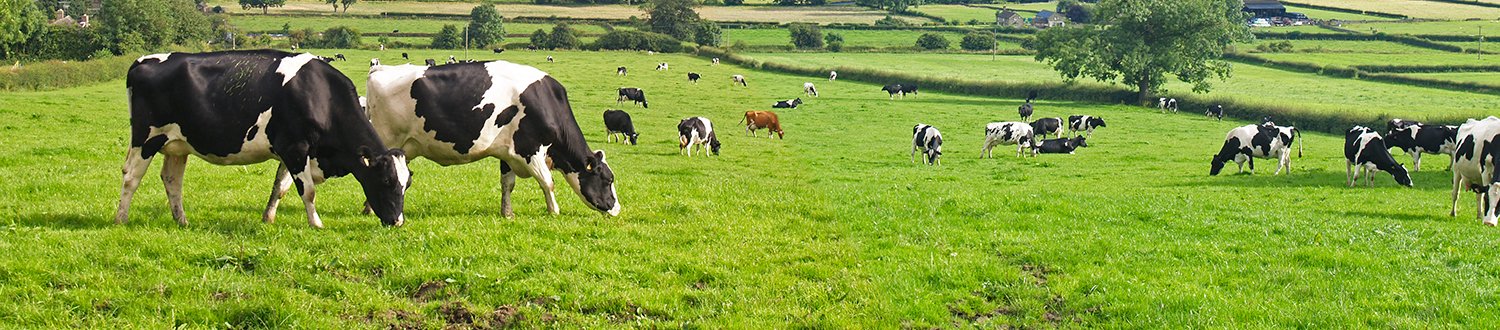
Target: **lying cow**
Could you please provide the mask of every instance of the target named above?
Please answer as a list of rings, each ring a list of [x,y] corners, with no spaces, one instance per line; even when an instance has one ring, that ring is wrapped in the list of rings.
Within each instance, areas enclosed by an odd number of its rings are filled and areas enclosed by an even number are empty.
[[[617,105],[622,103],[626,100],[630,100],[635,104],[639,104],[643,106],[643,108],[649,108],[649,105],[644,94],[644,91],[638,88],[630,87],[622,87],[618,89]]]
[[[687,75],[688,80],[696,85],[697,81],[702,77],[697,73],[689,72]]]
[[[709,150],[714,155],[719,155],[721,145],[715,134],[711,121],[707,118],[703,117],[692,117],[683,120],[678,124],[679,138],[679,145],[680,153],[684,152],[691,157],[694,152],[692,148],[696,146],[703,150],[705,156],[709,156]]]
[[[1043,140],[1034,143],[1035,153],[1073,154],[1076,149],[1082,147],[1087,147],[1086,137],[1082,136],[1077,136],[1073,138],[1062,138]]]
[[[479,63],[464,63],[432,67],[407,65],[395,66],[377,66],[371,69],[367,85],[370,119],[380,137],[391,146],[400,148],[413,157],[423,157],[443,166],[466,164],[490,158],[499,158],[502,177],[501,213],[507,217],[513,216],[511,196],[517,178],[535,178],[542,191],[550,214],[560,213],[554,190],[553,169],[561,171],[563,177],[587,206],[609,216],[618,215],[620,208],[614,186],[615,178],[603,151],[591,151],[575,118],[564,87],[550,75],[533,67],[501,61]]]
[[[1453,154],[1452,170],[1454,175],[1452,196],[1454,202],[1449,216],[1456,216],[1460,189],[1476,192],[1476,215],[1486,225],[1495,227],[1500,209],[1500,174],[1500,144],[1500,119],[1492,116],[1481,120],[1470,119],[1460,126],[1457,134],[1458,146]]]
[[[995,122],[987,124],[985,132],[985,141],[981,153],[981,158],[992,158],[992,150],[995,146],[1004,145],[1017,145],[1017,156],[1022,156],[1024,151],[1028,149],[1032,150],[1032,155],[1035,156],[1036,149],[1032,148],[1033,137],[1032,128],[1028,123],[1022,122]]]
[[[1038,136],[1043,137],[1054,134],[1060,139],[1064,128],[1062,119],[1057,117],[1052,117],[1050,118],[1042,118],[1030,123],[1033,129],[1033,133]]]
[[[1207,117],[1211,117],[1216,119],[1216,121],[1221,121],[1224,116],[1224,110],[1222,105],[1215,105],[1210,107],[1209,107],[1205,114]]]
[[[801,98],[795,98],[797,99],[789,100],[778,101],[771,106],[774,108],[796,108],[802,104]]]
[[[632,120],[629,114],[622,110],[608,109],[603,112],[603,119],[606,127],[607,135],[607,142],[614,142],[618,133],[619,141],[623,143],[627,141],[632,145],[637,145],[638,133],[635,131]]]
[[[1414,164],[1413,171],[1419,171],[1420,167],[1422,154],[1446,154],[1451,155],[1457,147],[1458,126],[1430,125],[1397,119],[1393,119],[1388,125],[1390,129],[1384,138],[1387,146],[1400,148],[1404,152],[1412,156]]]
[[[618,67],[617,68],[617,76],[625,76],[627,75],[627,71],[626,67],[622,66]]]
[[[660,71],[665,71],[669,70],[669,64],[665,62],[662,62],[657,66],[655,70]]]
[[[1361,126],[1356,126],[1346,132],[1344,153],[1346,158],[1346,184],[1351,187],[1356,186],[1359,176],[1363,173],[1369,186],[1373,186],[1374,171],[1384,171],[1391,174],[1399,184],[1410,187],[1412,183],[1410,176],[1403,165],[1396,162],[1389,152],[1383,138],[1375,130]]]
[[[1087,137],[1091,137],[1092,131],[1098,128],[1107,127],[1105,122],[1102,118],[1085,115],[1074,115],[1069,117],[1069,123],[1068,130],[1072,132],[1085,132]]]
[[[746,126],[746,131],[755,137],[757,130],[764,128],[768,129],[768,138],[772,137],[771,133],[775,133],[778,138],[784,139],[784,131],[782,130],[776,113],[769,111],[746,111],[744,119],[742,121]]]
[[[1290,146],[1300,135],[1296,127],[1268,125],[1248,125],[1236,128],[1228,132],[1221,150],[1212,158],[1210,175],[1216,175],[1220,173],[1226,162],[1233,160],[1239,165],[1240,173],[1244,172],[1245,163],[1249,162],[1250,170],[1254,171],[1254,158],[1278,159],[1279,163],[1275,174],[1279,174],[1283,168],[1290,174]],[[1298,156],[1300,159],[1302,148],[1300,143]]]
[[[813,83],[809,82],[805,82],[803,86],[805,94],[815,96],[813,97],[818,97],[818,93]]]
[[[1030,118],[1034,112],[1034,108],[1032,103],[1028,102],[1022,104],[1018,109],[1018,113],[1022,121],[1030,121]]]
[[[913,145],[911,153],[912,161],[915,161],[914,155],[920,150],[924,155],[924,163],[930,165],[938,165],[941,154],[942,137],[940,132],[934,127],[924,124],[916,124],[913,130]]]
[[[155,155],[164,155],[162,177],[173,218],[181,225],[188,225],[182,201],[182,183],[189,154],[216,165],[246,165],[277,159],[279,166],[262,220],[273,223],[281,197],[295,184],[301,196],[309,224],[316,229],[323,226],[315,206],[316,186],[328,178],[351,175],[359,182],[373,211],[385,226],[398,226],[404,223],[403,204],[410,177],[404,153],[399,149],[386,149],[359,105],[354,83],[336,69],[311,54],[295,54],[271,50],[175,53],[141,56],[129,69],[126,83],[130,108],[130,138],[123,171],[123,182],[115,223],[125,223],[133,196]]]
[[[746,79],[743,75],[733,75],[731,76],[732,84],[739,84],[745,87],[748,87]]]

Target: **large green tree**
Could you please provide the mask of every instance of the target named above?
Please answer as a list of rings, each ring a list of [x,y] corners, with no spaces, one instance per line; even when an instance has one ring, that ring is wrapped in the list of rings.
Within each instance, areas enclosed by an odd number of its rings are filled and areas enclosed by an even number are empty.
[[[1092,25],[1051,28],[1037,34],[1034,46],[1038,52],[1035,58],[1053,67],[1070,81],[1082,77],[1090,77],[1100,81],[1118,81],[1137,88],[1139,102],[1145,102],[1152,93],[1162,93],[1167,74],[1175,76],[1178,80],[1192,84],[1194,92],[1206,92],[1211,89],[1210,78],[1229,78],[1232,66],[1222,58],[1224,49],[1232,43],[1253,39],[1244,22],[1248,15],[1241,11],[1242,0],[1105,0],[1100,2]]]
[[[268,12],[268,8],[273,7],[281,7],[285,5],[286,0],[239,0],[239,3],[242,7],[242,9],[258,8],[263,10],[263,14]]]
[[[44,17],[31,0],[0,0],[0,59],[11,59],[17,55],[12,53],[20,44],[24,43],[42,28]]]
[[[462,47],[462,35],[457,26],[449,24],[444,26],[432,39],[431,48],[438,49],[456,49]]]
[[[641,6],[648,11],[647,25],[652,32],[669,35],[680,40],[691,40],[695,36],[700,17],[694,9],[698,4],[693,0],[652,0]]]
[[[468,26],[468,31],[469,45],[473,47],[487,47],[491,45],[498,44],[502,42],[504,38],[503,18],[493,5],[489,4],[482,4],[471,9],[471,20]]]

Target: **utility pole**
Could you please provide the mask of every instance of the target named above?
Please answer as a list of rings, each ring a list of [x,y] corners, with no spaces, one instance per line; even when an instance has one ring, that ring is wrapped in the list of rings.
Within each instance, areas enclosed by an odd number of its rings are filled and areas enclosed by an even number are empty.
[[[1478,45],[1476,49],[1476,58],[1482,60],[1482,56],[1483,52],[1482,48],[1484,40],[1484,35],[1482,29],[1483,25],[1480,25],[1478,29],[1479,33]]]

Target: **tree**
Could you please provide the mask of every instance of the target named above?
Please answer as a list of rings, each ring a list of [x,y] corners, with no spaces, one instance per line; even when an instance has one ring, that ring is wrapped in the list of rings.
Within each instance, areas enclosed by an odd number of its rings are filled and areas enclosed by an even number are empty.
[[[1094,6],[1082,4],[1072,4],[1064,14],[1070,22],[1087,24],[1091,22],[1095,11]]]
[[[1072,9],[1072,6],[1080,4],[1078,0],[1060,0],[1057,4],[1054,11],[1058,13],[1064,13]]]
[[[928,50],[945,49],[950,46],[950,42],[940,34],[932,33],[925,33],[919,37],[916,42],[916,46]]]
[[[535,30],[530,39],[533,46],[545,49],[571,49],[578,48],[581,44],[576,35],[576,31],[565,24],[557,24],[553,28],[550,34],[542,29]]]
[[[484,4],[474,7],[471,11],[471,20],[468,26],[468,41],[470,46],[477,47],[488,47],[502,42],[504,38],[503,18],[493,5],[489,4]]]
[[[239,0],[239,3],[242,7],[242,9],[258,8],[263,10],[263,14],[268,13],[268,8],[273,7],[281,7],[285,5],[285,0]]]
[[[791,36],[791,42],[795,47],[805,49],[816,49],[823,48],[824,44],[823,35],[818,25],[809,23],[798,23],[787,25]]]
[[[323,33],[322,42],[318,44],[324,48],[358,48],[362,43],[360,34],[357,30],[344,26],[329,28]]]
[[[31,0],[0,0],[0,58],[11,59],[16,57],[15,50],[43,28],[45,17]]]
[[[347,13],[348,8],[353,4],[357,3],[359,1],[357,0],[340,0],[342,5],[343,5],[343,13]]]
[[[695,32],[694,42],[706,46],[717,46],[721,44],[722,40],[722,32],[717,23],[705,20],[700,22]]]
[[[965,50],[977,51],[978,50],[989,50],[993,49],[996,43],[996,38],[992,33],[988,32],[975,31],[967,34],[965,36],[960,43],[960,47]]]
[[[669,35],[680,40],[689,40],[694,36],[700,17],[694,10],[697,5],[695,0],[651,0],[642,6],[648,13],[647,23],[650,31],[663,34]]]
[[[1145,103],[1150,94],[1164,91],[1165,76],[1171,74],[1181,81],[1193,84],[1193,92],[1208,92],[1211,88],[1209,78],[1228,78],[1231,73],[1231,65],[1222,59],[1224,49],[1232,43],[1250,41],[1252,37],[1244,23],[1249,15],[1241,11],[1241,0],[1106,0],[1098,5],[1094,25],[1083,27],[1072,25],[1043,30],[1036,35],[1034,46],[1038,51],[1036,59],[1057,69],[1068,81],[1087,76],[1100,81],[1118,81],[1136,88],[1139,102]]]
[[[340,5],[340,0],[325,0],[326,3],[330,4],[333,8],[333,12],[337,13]]]
[[[433,37],[431,47],[437,49],[454,49],[461,48],[462,37],[461,33],[456,25],[449,24],[444,26],[439,33]]]
[[[531,46],[542,49],[549,49],[550,42],[548,32],[542,29],[538,29],[533,32],[529,38]]]

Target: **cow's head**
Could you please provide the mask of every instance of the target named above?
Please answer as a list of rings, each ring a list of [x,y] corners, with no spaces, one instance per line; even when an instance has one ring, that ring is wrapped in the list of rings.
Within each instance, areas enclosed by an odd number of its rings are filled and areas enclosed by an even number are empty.
[[[1069,141],[1073,147],[1088,147],[1088,144],[1086,142],[1086,137],[1079,135]]]
[[[381,151],[371,149],[367,147],[361,147],[359,151],[359,165],[352,173],[361,183],[370,207],[383,224],[389,226],[400,226],[404,224],[404,193],[411,183],[411,175],[404,152],[400,149],[392,149]]]
[[[1095,127],[1106,127],[1106,123],[1105,122],[1102,118],[1096,117],[1092,117],[1089,121],[1089,125]]]
[[[575,190],[583,200],[596,210],[610,216],[618,216],[620,209],[614,186],[615,178],[613,173],[606,161],[604,151],[598,150],[584,159],[585,165],[579,172],[566,175]]]
[[[715,138],[712,138],[709,143],[711,151],[715,156],[719,155],[720,151],[721,145],[720,141]]]
[[[1397,163],[1395,167],[1387,171],[1392,174],[1397,182],[1403,186],[1412,187],[1413,183],[1411,178],[1407,170],[1403,164]]]
[[[1219,174],[1225,166],[1227,162],[1233,159],[1235,155],[1231,154],[1227,156],[1221,155],[1214,155],[1211,162],[1211,168],[1210,175],[1215,176]]]
[[[637,142],[639,134],[637,133],[629,133],[627,135],[631,144],[631,145],[635,145],[639,144]]]
[[[792,101],[792,104],[797,105],[803,104],[800,98],[797,98]]]

